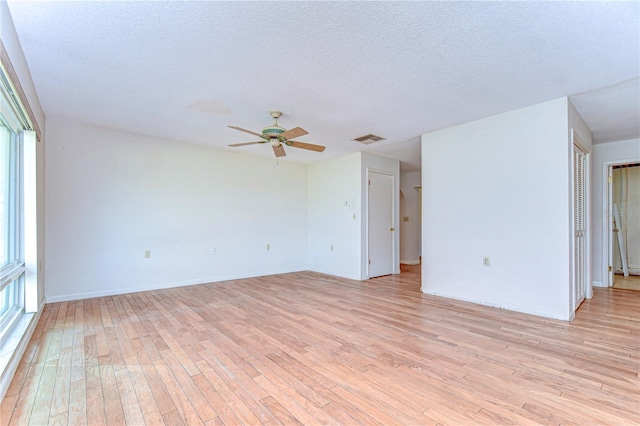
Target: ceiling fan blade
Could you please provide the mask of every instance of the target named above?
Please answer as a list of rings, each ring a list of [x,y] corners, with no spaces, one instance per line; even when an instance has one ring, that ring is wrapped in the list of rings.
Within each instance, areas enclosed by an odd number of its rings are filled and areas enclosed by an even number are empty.
[[[279,146],[273,146],[273,149],[276,157],[281,157],[286,156],[286,153],[283,146],[281,145],[277,145]]]
[[[244,132],[252,135],[257,136],[264,139],[265,137],[261,134],[245,129],[235,126],[227,126],[230,128]]]
[[[324,151],[326,147],[324,146],[317,145],[308,143],[293,141],[289,141],[291,147],[292,146],[298,148],[314,151],[318,152],[322,152]]]
[[[229,144],[228,146],[232,147],[247,146],[247,145],[262,144],[266,142],[264,141],[256,141],[254,142],[247,142],[243,143]]]
[[[309,133],[307,131],[299,127],[295,127],[284,132],[281,136],[288,140],[302,136],[306,135]]]

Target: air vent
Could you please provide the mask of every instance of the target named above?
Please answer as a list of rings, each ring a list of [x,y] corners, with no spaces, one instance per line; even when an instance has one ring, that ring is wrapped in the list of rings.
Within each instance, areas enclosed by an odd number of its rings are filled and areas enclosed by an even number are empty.
[[[367,145],[376,142],[380,141],[385,139],[385,138],[372,134],[368,134],[354,139],[353,140]]]

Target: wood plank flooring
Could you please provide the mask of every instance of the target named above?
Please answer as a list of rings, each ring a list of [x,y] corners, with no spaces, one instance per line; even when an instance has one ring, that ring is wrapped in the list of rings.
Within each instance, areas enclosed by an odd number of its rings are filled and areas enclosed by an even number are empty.
[[[314,425],[318,424],[443,425],[497,424],[638,424],[640,420],[640,292],[595,288],[595,298],[584,302],[572,324],[420,294],[418,273],[409,273],[359,282],[308,272],[281,275],[45,305],[43,315],[1,407],[1,425],[90,424]]]
[[[620,289],[640,291],[640,276],[635,275],[631,275],[627,277],[623,275],[615,274],[613,288],[616,289]]]

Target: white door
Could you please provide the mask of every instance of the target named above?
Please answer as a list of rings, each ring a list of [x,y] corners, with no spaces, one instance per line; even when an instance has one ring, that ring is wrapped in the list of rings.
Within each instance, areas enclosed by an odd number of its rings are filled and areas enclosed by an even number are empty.
[[[369,171],[368,194],[368,254],[369,258],[368,273],[369,278],[392,274],[393,270],[394,223],[393,212],[394,203],[393,196],[393,176]]]
[[[573,152],[573,210],[574,216],[573,220],[574,240],[574,261],[573,306],[575,311],[585,298],[586,287],[585,234],[586,216],[585,207],[586,203],[585,174],[586,157],[584,152],[578,146],[574,145]]]

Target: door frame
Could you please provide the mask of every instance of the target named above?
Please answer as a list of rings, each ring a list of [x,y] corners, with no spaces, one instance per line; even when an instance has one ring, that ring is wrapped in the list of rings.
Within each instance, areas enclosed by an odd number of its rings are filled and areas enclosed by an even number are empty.
[[[606,280],[603,281],[604,287],[613,287],[614,270],[609,271],[609,266],[613,266],[613,231],[612,227],[613,207],[612,184],[609,179],[612,174],[613,166],[624,165],[626,164],[640,162],[640,157],[628,158],[630,159],[607,161],[602,163],[602,213],[603,211],[602,230],[601,228],[603,246],[601,263],[602,277]]]
[[[590,179],[590,171],[591,153],[587,146],[582,140],[574,129],[571,129],[570,158],[570,221],[570,228],[571,232],[570,243],[571,262],[570,301],[570,310],[572,318],[579,306],[576,302],[576,295],[575,256],[576,252],[575,239],[574,204],[575,197],[574,188],[574,146],[581,150],[585,154],[584,165],[584,186],[585,190],[584,199],[584,214],[585,218],[584,241],[584,275],[585,299],[591,299],[593,296],[593,290],[591,280],[591,237],[590,233],[591,223],[591,216],[590,212],[591,208],[590,194],[591,190]]]
[[[364,202],[365,210],[364,220],[365,222],[365,256],[364,260],[366,267],[366,279],[369,279],[369,199],[369,182],[371,173],[375,173],[390,176],[392,180],[392,202],[391,207],[393,228],[400,228],[394,225],[396,224],[396,199],[394,190],[396,183],[396,178],[394,174],[388,171],[374,168],[366,167],[366,179],[365,204]],[[396,274],[399,266],[396,262],[396,233],[399,233],[399,229],[395,229],[392,241],[392,274]]]
[[[587,195],[588,191],[587,184],[587,169],[588,157],[582,146],[577,143],[572,143],[572,183],[571,198],[572,214],[571,235],[572,260],[571,289],[570,293],[571,301],[571,311],[575,312],[582,302],[587,298],[588,288],[587,270],[589,269],[587,263],[589,248],[587,236],[588,223],[587,222],[587,214],[588,208]],[[576,212],[576,184],[575,184],[577,177],[575,173],[576,167],[576,156],[583,156],[582,179],[583,194],[582,201],[583,230],[582,243],[582,271],[576,275],[576,262],[577,250],[576,243],[577,235],[575,210]],[[582,293],[580,300],[578,300],[578,293]],[[579,284],[580,277],[582,282]]]

